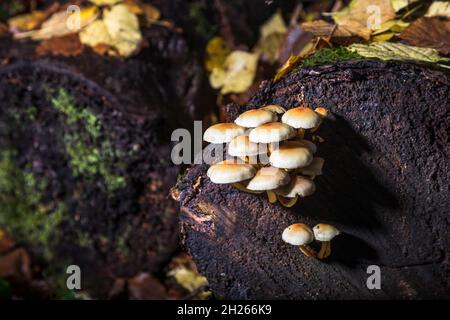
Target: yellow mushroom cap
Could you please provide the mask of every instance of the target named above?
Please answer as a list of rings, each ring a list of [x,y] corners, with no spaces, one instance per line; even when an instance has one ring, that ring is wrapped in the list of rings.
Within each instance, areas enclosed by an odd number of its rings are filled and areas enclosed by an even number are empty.
[[[252,165],[243,163],[238,163],[235,161],[226,160],[213,165],[207,170],[207,175],[213,183],[219,184],[232,183],[240,182],[251,178],[255,175],[256,169]]]
[[[286,112],[286,108],[285,110],[283,107],[276,105],[267,105],[261,108],[261,109],[265,110],[278,114],[282,114]]]
[[[328,116],[328,110],[326,108],[322,107],[318,107],[313,110],[320,115],[319,116],[323,117],[321,118],[324,118]]]
[[[264,167],[258,170],[256,174],[253,178],[247,185],[247,189],[257,191],[273,190],[281,186],[285,185],[290,182],[290,177],[286,171],[278,168],[272,167]]]
[[[253,109],[245,112],[239,115],[235,122],[237,124],[243,127],[252,128],[257,127],[263,124],[278,120],[276,114],[267,110],[261,109]]]
[[[249,136],[250,141],[257,143],[272,143],[281,141],[293,138],[296,134],[295,130],[290,126],[283,123],[277,122],[271,122],[262,125],[251,130]]]
[[[326,241],[330,241],[336,236],[340,234],[339,230],[334,227],[334,226],[328,224],[320,223],[322,224],[317,224],[313,229],[315,239],[319,241],[325,242]]]
[[[287,198],[294,198],[298,195],[305,197],[310,195],[314,193],[316,188],[314,182],[310,179],[301,176],[297,176],[292,178],[290,183],[284,186],[278,188],[273,191],[277,194]]]
[[[289,169],[294,169],[304,167],[310,164],[313,159],[313,156],[310,150],[302,144],[297,141],[288,141],[283,143],[280,147],[272,152],[269,159],[272,166],[280,168]]]
[[[232,156],[238,157],[249,156],[253,156],[261,154],[267,152],[268,148],[266,145],[254,143],[250,141],[248,135],[242,135],[232,139],[228,145],[228,154]]]
[[[203,137],[205,141],[212,143],[227,143],[231,141],[235,137],[241,135],[245,133],[245,128],[244,128],[233,123],[220,123],[212,126],[207,129],[204,133]]]
[[[287,124],[297,129],[301,128],[305,129],[309,129],[313,128],[317,126],[321,123],[321,118],[318,113],[311,109],[306,107],[299,107],[288,110],[282,117],[282,122]]]
[[[282,237],[283,241],[289,244],[297,246],[305,245],[311,243],[314,239],[313,231],[306,225],[301,223],[298,223],[290,225],[290,226],[283,230]]]

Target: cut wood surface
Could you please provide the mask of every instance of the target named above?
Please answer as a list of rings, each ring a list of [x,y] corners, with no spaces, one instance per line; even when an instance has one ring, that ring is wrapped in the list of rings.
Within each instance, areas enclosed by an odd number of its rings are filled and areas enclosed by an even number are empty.
[[[244,193],[229,185],[215,185],[206,176],[207,165],[196,165],[190,168],[172,193],[181,205],[182,237],[186,247],[196,262],[201,272],[206,275],[215,295],[220,298],[243,299],[311,299],[334,298],[340,299],[395,298],[448,298],[450,290],[449,242],[449,210],[450,206],[448,161],[450,154],[448,142],[450,117],[449,108],[450,83],[448,73],[406,63],[389,63],[365,60],[355,60],[331,65],[296,70],[276,83],[265,81],[255,95],[246,106],[228,105],[225,112],[230,121],[243,111],[268,104],[278,104],[288,109],[304,103],[312,107],[323,106],[331,110],[331,116],[321,125],[318,134],[326,140],[318,146],[318,155],[325,159],[323,175],[316,178],[317,191],[312,196],[302,199],[293,208],[285,208],[278,204],[269,204],[265,196]],[[295,222],[302,222],[312,226],[320,222],[330,222],[343,232],[331,242],[332,252],[330,259],[322,261],[306,257],[295,247],[282,242],[281,235],[284,228]],[[381,290],[369,290],[366,285],[368,265],[378,265],[381,269]]]

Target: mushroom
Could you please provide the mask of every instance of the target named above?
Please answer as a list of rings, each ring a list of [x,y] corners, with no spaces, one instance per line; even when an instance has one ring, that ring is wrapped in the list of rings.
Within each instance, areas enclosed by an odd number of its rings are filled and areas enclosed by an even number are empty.
[[[317,256],[319,259],[323,259],[331,255],[331,246],[330,241],[336,236],[340,234],[339,230],[334,227],[334,226],[328,224],[320,223],[322,224],[317,224],[313,229],[315,239],[321,242],[321,248]]]
[[[286,112],[286,108],[285,110],[283,107],[276,105],[268,105],[261,108],[259,109],[265,110],[278,114],[282,114]]]
[[[315,251],[308,247],[307,245],[312,242],[314,238],[313,231],[306,225],[302,223],[297,223],[291,225],[285,229],[282,234],[283,241],[287,243],[292,245],[299,246],[300,251],[307,256],[311,257],[315,257],[316,255]]]
[[[283,206],[287,207],[291,207],[297,202],[298,196],[305,197],[313,194],[316,188],[314,182],[310,179],[300,176],[296,176],[292,178],[290,183],[284,186],[282,186],[274,190],[274,192],[277,196],[278,199]]]
[[[308,176],[312,179],[313,179],[317,176],[322,174],[322,170],[324,163],[324,159],[320,157],[314,157],[312,161],[308,166],[298,169],[299,173]]]
[[[253,109],[245,112],[239,115],[235,121],[237,125],[248,128],[254,128],[266,123],[272,122],[277,120],[277,115],[270,111],[262,109]]]
[[[263,167],[257,171],[255,176],[251,179],[247,185],[247,189],[255,191],[266,191],[268,196],[269,202],[273,203],[277,200],[276,196],[272,190],[284,185],[290,182],[290,177],[286,171],[278,168],[272,167]]]
[[[270,158],[270,164],[275,167],[279,168],[288,169],[295,169],[307,166],[312,162],[313,156],[310,150],[303,144],[297,141],[287,141],[282,144],[278,149],[272,151]]]
[[[317,151],[317,145],[312,142],[308,140],[302,139],[298,140],[293,140],[298,142],[303,145],[310,150],[312,154],[315,154]]]
[[[267,145],[254,143],[250,141],[248,135],[242,135],[232,139],[228,145],[228,154],[234,157],[239,157],[246,162],[250,162],[252,164],[257,163],[256,159],[252,158],[258,155],[267,153]],[[251,162],[249,157],[252,157]]]
[[[212,126],[207,129],[204,133],[203,137],[205,141],[212,143],[227,143],[237,136],[245,134],[245,128],[233,123],[220,123]]]
[[[321,122],[321,118],[318,113],[311,109],[306,107],[297,107],[287,111],[287,112],[283,114],[282,118],[282,122],[287,124],[297,129],[311,129],[319,126]]]
[[[215,164],[210,167],[207,172],[207,175],[213,183],[219,184],[234,183],[243,181],[251,178],[256,174],[256,169],[252,165],[243,163],[238,163],[233,160],[226,160]]]
[[[315,112],[319,114],[320,117],[324,118],[328,116],[328,110],[326,108],[322,107],[318,107],[314,109]]]
[[[250,141],[256,143],[273,143],[278,142],[289,139],[295,137],[295,130],[290,126],[286,124],[278,122],[270,122],[257,127],[251,130],[249,136]]]

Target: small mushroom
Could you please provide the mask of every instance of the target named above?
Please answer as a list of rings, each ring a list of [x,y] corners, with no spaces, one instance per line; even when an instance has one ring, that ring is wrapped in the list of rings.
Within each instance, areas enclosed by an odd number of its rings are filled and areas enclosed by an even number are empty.
[[[286,124],[278,122],[270,122],[257,127],[251,130],[249,136],[250,141],[256,143],[274,143],[289,139],[295,137],[296,134],[294,129],[290,126]]]
[[[243,181],[251,178],[256,174],[256,169],[252,165],[243,163],[238,163],[233,160],[227,160],[220,162],[213,165],[207,170],[207,175],[213,183],[220,184],[234,183]]]
[[[319,126],[321,122],[321,118],[318,113],[311,109],[306,107],[297,107],[287,111],[287,112],[283,114],[282,118],[282,122],[287,124],[297,129],[311,129]]]
[[[245,133],[245,128],[233,123],[220,123],[212,126],[207,129],[204,133],[203,137],[205,141],[212,143],[229,143],[232,139]]]
[[[324,163],[324,159],[320,157],[314,157],[312,161],[308,166],[298,169],[299,170],[297,171],[303,175],[309,176],[312,180],[313,179],[317,176],[322,174],[322,170]]]
[[[307,166],[312,162],[313,156],[310,150],[303,144],[297,141],[287,141],[282,144],[278,149],[272,151],[270,158],[270,164],[275,167],[279,168],[288,169],[295,169]]]
[[[290,182],[290,177],[286,171],[278,168],[272,167],[263,167],[257,171],[254,177],[250,181],[247,186],[248,189],[256,191],[260,191],[273,190],[281,186],[285,185]]]
[[[266,123],[272,122],[277,120],[277,115],[270,111],[262,109],[253,109],[245,112],[239,115],[235,121],[237,125],[248,128],[252,128],[257,127]]]
[[[322,107],[318,107],[314,109],[315,112],[319,114],[320,117],[324,118],[328,116],[328,110],[326,108]]]
[[[261,154],[266,154],[268,150],[267,145],[254,143],[250,141],[248,135],[242,135],[232,139],[228,145],[228,154],[234,157],[239,157],[246,162],[250,162],[249,161],[249,157],[254,157]],[[254,161],[255,164],[257,159],[256,159],[251,158],[256,161]],[[253,164],[253,160],[249,163]]]
[[[317,152],[317,148],[316,144],[315,144],[311,141],[305,139],[302,139],[298,140],[293,140],[298,142],[303,145],[310,150],[312,154],[315,154]]]
[[[295,246],[299,246],[300,251],[307,256],[311,257],[315,257],[316,255],[315,251],[308,247],[308,244],[312,242],[314,238],[313,231],[306,225],[301,223],[297,223],[291,225],[285,229],[282,234],[282,240],[287,243]]]
[[[278,199],[283,206],[287,207],[291,207],[297,202],[298,196],[305,197],[311,195],[315,192],[316,188],[314,182],[307,178],[301,176],[297,176],[292,178],[290,183],[284,186],[282,186],[274,190],[274,192],[277,196]]]
[[[314,236],[316,240],[321,242],[321,248],[317,256],[319,259],[323,259],[331,255],[331,245],[330,241],[336,236],[340,234],[339,230],[334,227],[334,226],[328,224],[320,223],[322,224],[318,224],[313,228]]]
[[[261,108],[262,110],[266,110],[277,114],[282,114],[286,112],[286,108],[285,110],[283,107],[276,105],[268,105]]]

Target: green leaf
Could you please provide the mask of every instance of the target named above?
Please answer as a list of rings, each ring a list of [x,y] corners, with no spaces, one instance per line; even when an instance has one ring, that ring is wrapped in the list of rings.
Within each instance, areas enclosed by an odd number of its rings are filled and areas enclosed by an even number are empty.
[[[449,68],[449,66],[438,63],[443,62],[450,61],[450,59],[442,57],[438,54],[437,50],[429,48],[420,48],[418,47],[405,45],[400,43],[381,42],[377,42],[369,45],[358,44],[354,44],[348,47],[349,50],[355,52],[364,57],[369,58],[375,58],[386,61],[392,60],[420,62],[437,64],[442,67]]]

